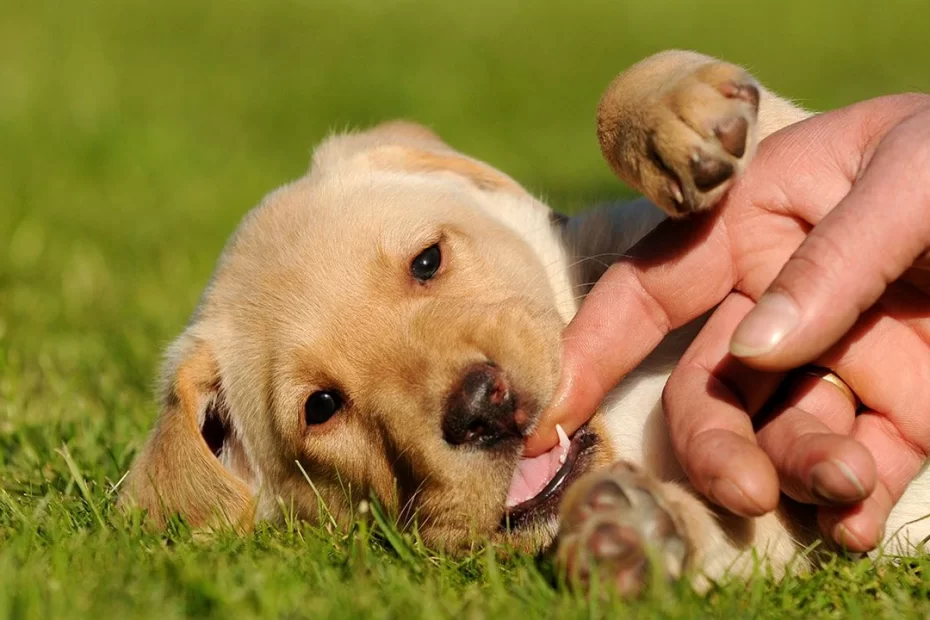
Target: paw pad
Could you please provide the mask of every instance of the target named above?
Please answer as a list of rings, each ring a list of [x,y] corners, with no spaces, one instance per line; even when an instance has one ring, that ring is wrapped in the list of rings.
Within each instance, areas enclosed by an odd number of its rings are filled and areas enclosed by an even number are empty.
[[[566,497],[556,559],[571,583],[586,589],[596,579],[622,596],[631,597],[641,594],[654,570],[650,570],[652,562],[662,563],[658,574],[664,573],[669,579],[680,578],[686,561],[687,547],[675,518],[664,506],[659,485],[647,476],[628,467],[619,464],[579,480]]]

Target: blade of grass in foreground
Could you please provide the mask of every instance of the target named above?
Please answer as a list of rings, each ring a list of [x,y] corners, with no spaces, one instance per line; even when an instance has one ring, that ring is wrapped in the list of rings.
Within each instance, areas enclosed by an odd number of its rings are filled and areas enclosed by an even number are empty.
[[[71,455],[66,445],[63,444],[61,449],[57,451],[64,459],[72,476],[80,491],[85,501],[89,506],[102,530],[106,532],[106,524],[97,506],[94,501],[86,482]]]
[[[412,567],[417,567],[418,565],[414,557],[414,553],[398,530],[387,518],[382,506],[374,496],[369,501],[371,513],[375,521],[392,548],[404,562],[408,563]]]

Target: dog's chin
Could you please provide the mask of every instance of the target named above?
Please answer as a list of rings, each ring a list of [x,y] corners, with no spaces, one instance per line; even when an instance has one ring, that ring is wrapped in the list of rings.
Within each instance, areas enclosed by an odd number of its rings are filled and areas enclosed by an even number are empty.
[[[593,429],[586,424],[569,437],[563,435],[561,443],[548,452],[533,458],[522,458],[517,464],[506,499],[499,528],[499,534],[520,548],[545,546],[550,543],[558,526],[558,517],[561,501],[567,488],[579,478],[597,465],[600,439]]]

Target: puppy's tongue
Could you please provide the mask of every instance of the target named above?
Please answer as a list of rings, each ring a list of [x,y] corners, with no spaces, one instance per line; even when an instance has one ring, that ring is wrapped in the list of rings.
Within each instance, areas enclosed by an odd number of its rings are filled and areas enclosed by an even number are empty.
[[[511,508],[538,495],[555,476],[564,463],[570,447],[570,440],[561,425],[555,425],[560,440],[559,444],[551,450],[533,458],[522,458],[518,464],[511,482],[506,501],[505,508]]]

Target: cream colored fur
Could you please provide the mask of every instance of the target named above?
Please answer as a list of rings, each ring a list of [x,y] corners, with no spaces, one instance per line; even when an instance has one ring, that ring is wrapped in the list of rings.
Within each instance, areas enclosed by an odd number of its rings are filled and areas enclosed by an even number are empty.
[[[503,500],[520,449],[516,446],[503,462],[448,449],[434,429],[442,400],[463,366],[488,358],[505,367],[521,390],[535,398],[531,413],[537,414],[554,390],[558,375],[559,332],[577,310],[577,293],[591,275],[585,257],[623,253],[664,217],[648,200],[676,216],[685,214],[672,186],[643,149],[658,149],[667,166],[678,172],[689,211],[712,207],[731,181],[703,193],[688,179],[688,148],[713,142],[683,124],[723,114],[749,118],[746,155],[714,154],[741,170],[759,139],[809,114],[760,87],[756,123],[750,95],[739,100],[719,96],[721,85],[750,79],[739,68],[688,52],[668,52],[644,61],[621,76],[604,97],[612,126],[623,128],[626,141],[601,143],[616,172],[645,193],[649,199],[604,207],[555,226],[551,210],[493,167],[457,153],[429,131],[408,123],[389,124],[367,132],[333,136],[317,149],[308,175],[274,192],[243,221],[224,253],[191,324],[167,354],[162,416],[128,478],[122,501],[143,506],[157,524],[176,511],[198,526],[282,519],[285,511],[310,520],[320,518],[320,498],[340,524],[354,517],[356,501],[372,491],[403,519],[413,505],[428,542],[459,548],[495,534]],[[688,489],[669,444],[661,409],[661,394],[669,373],[695,332],[696,325],[677,332],[611,393],[595,421],[614,458],[635,462],[662,482],[661,492],[680,515],[696,554],[698,572],[711,578],[750,570],[754,551],[778,571],[786,570],[809,539],[796,540],[797,525],[778,513],[751,520],[718,516]],[[923,474],[913,483],[888,520],[886,546],[900,550],[902,541],[919,541],[930,535],[930,519],[908,524],[930,511],[930,476]],[[337,383],[352,399],[344,416],[319,428],[302,427],[300,409],[309,392]],[[450,273],[427,289],[403,280],[410,257],[439,239]],[[199,432],[208,419],[221,420],[228,430],[220,461],[213,457]],[[530,549],[552,542],[554,521],[516,541]]]

